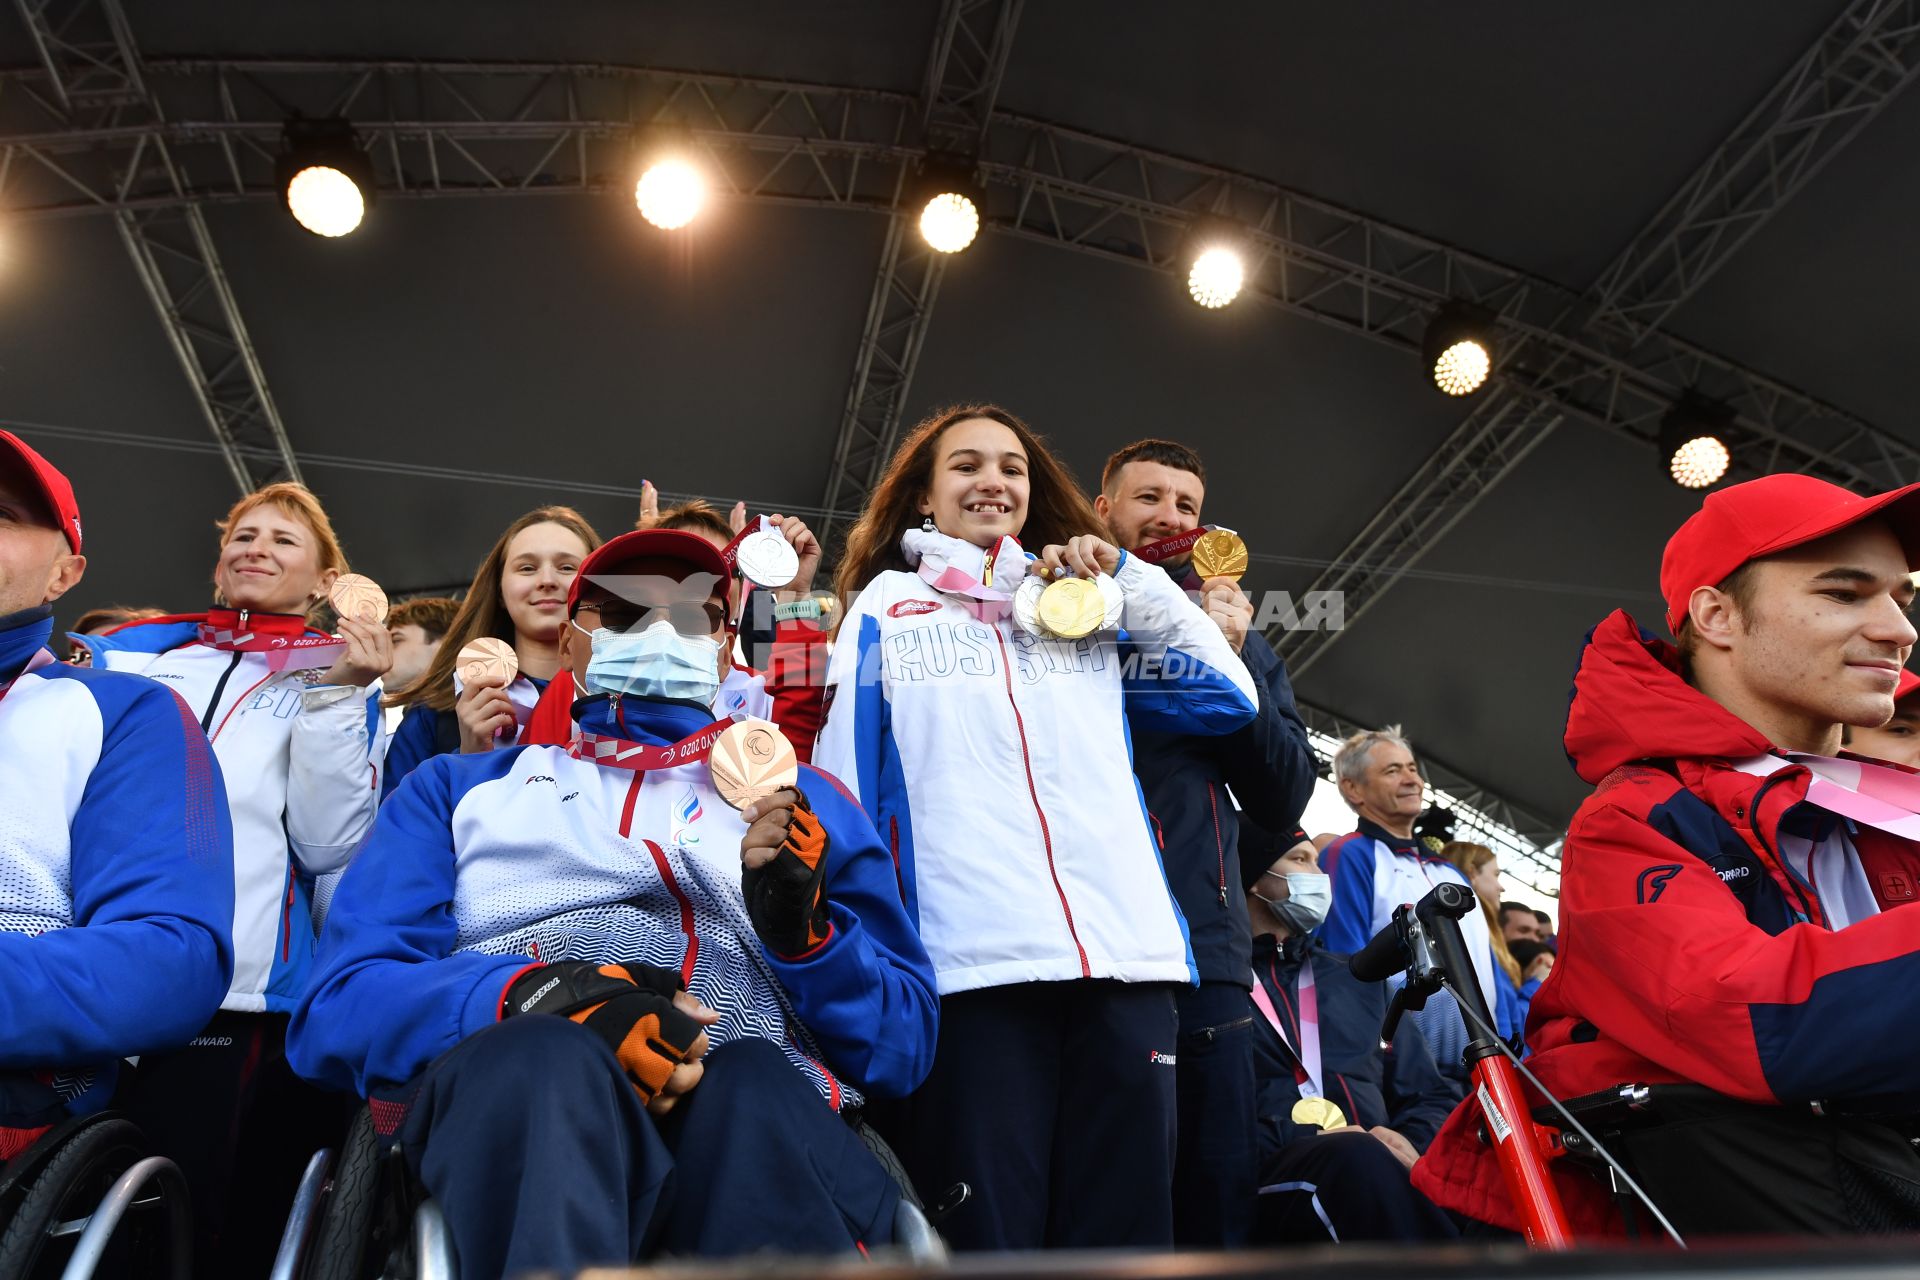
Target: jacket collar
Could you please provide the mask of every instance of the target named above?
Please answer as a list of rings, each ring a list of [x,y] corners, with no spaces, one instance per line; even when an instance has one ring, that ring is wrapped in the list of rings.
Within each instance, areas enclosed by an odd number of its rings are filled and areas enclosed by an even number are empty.
[[[581,731],[651,745],[672,745],[712,724],[715,718],[711,711],[685,702],[651,700],[628,696],[615,700],[605,695],[595,695],[573,704]]]
[[[53,631],[53,613],[50,605],[40,605],[0,617],[0,685],[9,682],[19,675],[40,650],[46,648]]]
[[[1424,856],[1430,852],[1413,836],[1402,837],[1389,832],[1384,828],[1368,819],[1359,818],[1357,829],[1360,834],[1385,844],[1396,853],[1414,856]]]

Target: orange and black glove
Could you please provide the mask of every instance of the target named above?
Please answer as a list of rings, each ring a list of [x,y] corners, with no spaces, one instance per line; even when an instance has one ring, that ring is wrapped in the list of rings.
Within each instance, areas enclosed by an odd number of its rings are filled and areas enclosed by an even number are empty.
[[[609,1045],[643,1102],[651,1102],[677,1067],[685,1062],[705,1028],[673,1004],[673,996],[682,989],[678,972],[653,966],[616,964],[598,966],[582,961],[565,961],[532,968],[511,983],[503,999],[502,1017],[541,1012],[567,1017],[600,1036]]]
[[[827,939],[831,926],[823,888],[829,839],[823,823],[811,809],[804,795],[798,794],[785,838],[767,864],[743,869],[742,889],[751,921],[763,942],[778,955],[799,956]]]

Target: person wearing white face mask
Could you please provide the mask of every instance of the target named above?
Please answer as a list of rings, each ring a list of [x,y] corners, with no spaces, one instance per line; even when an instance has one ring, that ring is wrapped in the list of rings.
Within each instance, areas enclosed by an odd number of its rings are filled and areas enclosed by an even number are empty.
[[[1251,925],[1259,1161],[1254,1244],[1443,1239],[1457,1234],[1448,1218],[1411,1187],[1408,1172],[1461,1095],[1439,1071],[1412,1021],[1402,1021],[1391,1049],[1383,1052],[1377,1043],[1388,1003],[1386,986],[1355,981],[1344,956],[1331,953],[1312,936],[1332,904],[1329,876],[1320,872],[1313,843],[1299,830],[1278,839],[1241,819],[1242,878]]]
[[[325,928],[316,977],[289,1030],[289,1058],[306,1078],[379,1099],[413,1171],[444,1211],[463,1273],[486,1276],[630,1263],[659,1254],[848,1253],[890,1243],[898,1190],[843,1117],[866,1100],[909,1094],[931,1068],[938,1017],[933,971],[901,900],[892,858],[855,801],[829,776],[802,764],[789,784],[736,811],[713,783],[708,756],[737,725],[711,709],[732,642],[728,567],[714,547],[691,533],[650,529],[620,535],[585,558],[568,592],[553,684],[584,691],[548,723],[538,709],[518,745],[429,757],[387,798],[370,839],[341,883]]]

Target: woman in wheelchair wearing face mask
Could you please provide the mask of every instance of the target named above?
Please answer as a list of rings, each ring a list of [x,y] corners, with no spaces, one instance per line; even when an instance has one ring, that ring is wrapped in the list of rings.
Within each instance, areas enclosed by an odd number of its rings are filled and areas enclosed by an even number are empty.
[[[807,766],[760,780],[781,788],[754,800],[708,761],[754,760],[750,730],[711,711],[731,645],[729,569],[711,544],[685,532],[652,530],[624,533],[586,557],[567,594],[556,679],[582,688],[561,739],[429,758],[390,799],[332,905],[316,977],[290,1029],[290,1060],[308,1078],[379,1100],[414,1174],[444,1211],[463,1273],[487,1276],[627,1263],[660,1254],[850,1253],[889,1243],[899,1191],[838,1111],[913,1091],[931,1066],[938,1014],[931,968],[900,899],[892,859],[857,804],[829,777]]]
[[[1402,1020],[1391,1049],[1383,1052],[1377,1045],[1389,998],[1384,984],[1359,983],[1350,975],[1345,957],[1331,953],[1312,936],[1331,904],[1330,878],[1319,870],[1316,849],[1301,831],[1276,838],[1241,819],[1242,874],[1252,930],[1259,1179],[1253,1242],[1263,1244],[1448,1238],[1456,1234],[1447,1216],[1410,1186],[1408,1171],[1460,1098],[1458,1087],[1438,1072],[1414,1022]]]

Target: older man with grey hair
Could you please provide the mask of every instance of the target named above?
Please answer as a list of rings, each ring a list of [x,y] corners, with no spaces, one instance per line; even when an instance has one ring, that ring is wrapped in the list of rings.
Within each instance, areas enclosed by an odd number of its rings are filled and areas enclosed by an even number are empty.
[[[1358,829],[1334,842],[1321,853],[1321,866],[1332,878],[1332,905],[1320,932],[1321,941],[1334,953],[1355,953],[1388,923],[1396,906],[1417,901],[1443,880],[1468,885],[1462,872],[1414,839],[1413,826],[1424,805],[1424,789],[1416,757],[1399,724],[1357,733],[1343,741],[1333,760],[1334,777],[1343,798],[1358,817]],[[1493,993],[1493,961],[1489,930],[1482,912],[1474,911],[1460,921],[1482,991]]]

